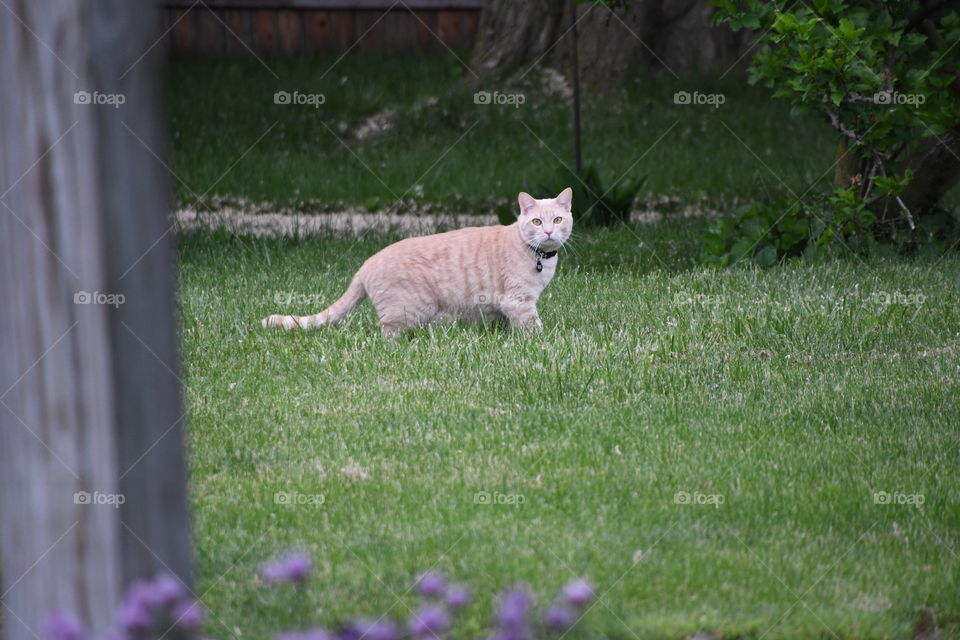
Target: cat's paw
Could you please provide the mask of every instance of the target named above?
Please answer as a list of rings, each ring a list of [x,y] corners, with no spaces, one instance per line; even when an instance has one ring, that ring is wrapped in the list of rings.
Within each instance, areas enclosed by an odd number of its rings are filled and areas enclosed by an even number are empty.
[[[524,332],[528,334],[535,335],[543,333],[543,327],[542,323],[538,317],[533,321],[531,321],[521,326],[520,329]]]

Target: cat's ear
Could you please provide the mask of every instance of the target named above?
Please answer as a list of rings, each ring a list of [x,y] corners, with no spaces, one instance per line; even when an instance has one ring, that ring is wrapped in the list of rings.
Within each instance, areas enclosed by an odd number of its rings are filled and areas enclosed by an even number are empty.
[[[525,214],[535,207],[537,203],[535,199],[526,192],[520,192],[518,196],[518,201],[521,213],[521,214]]]
[[[568,212],[570,212],[572,207],[572,189],[568,187],[559,194],[555,200],[556,204],[564,209]]]

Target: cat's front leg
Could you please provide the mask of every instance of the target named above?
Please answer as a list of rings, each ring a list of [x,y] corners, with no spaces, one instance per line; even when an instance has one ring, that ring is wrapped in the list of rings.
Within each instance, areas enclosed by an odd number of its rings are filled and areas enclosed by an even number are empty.
[[[527,303],[501,309],[510,324],[511,328],[520,329],[533,333],[539,333],[542,329],[542,323],[539,317],[535,304],[531,303]]]

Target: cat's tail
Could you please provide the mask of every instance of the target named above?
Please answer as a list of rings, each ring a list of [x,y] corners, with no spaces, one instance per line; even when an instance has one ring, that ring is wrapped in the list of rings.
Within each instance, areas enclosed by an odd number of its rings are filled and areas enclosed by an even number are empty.
[[[367,296],[366,290],[358,274],[354,277],[346,291],[341,297],[326,309],[314,315],[302,316],[278,315],[272,315],[262,320],[261,325],[265,328],[282,328],[286,330],[301,329],[311,329],[336,324],[356,308]]]

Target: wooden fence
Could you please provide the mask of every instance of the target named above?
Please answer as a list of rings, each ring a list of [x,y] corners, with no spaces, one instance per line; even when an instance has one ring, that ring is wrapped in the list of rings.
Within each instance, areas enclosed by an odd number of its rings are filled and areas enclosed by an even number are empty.
[[[306,53],[355,51],[394,52],[422,50],[462,49],[471,46],[476,33],[482,4],[479,0],[163,0],[168,43],[174,56],[227,57],[255,53],[259,55],[289,55]]]

